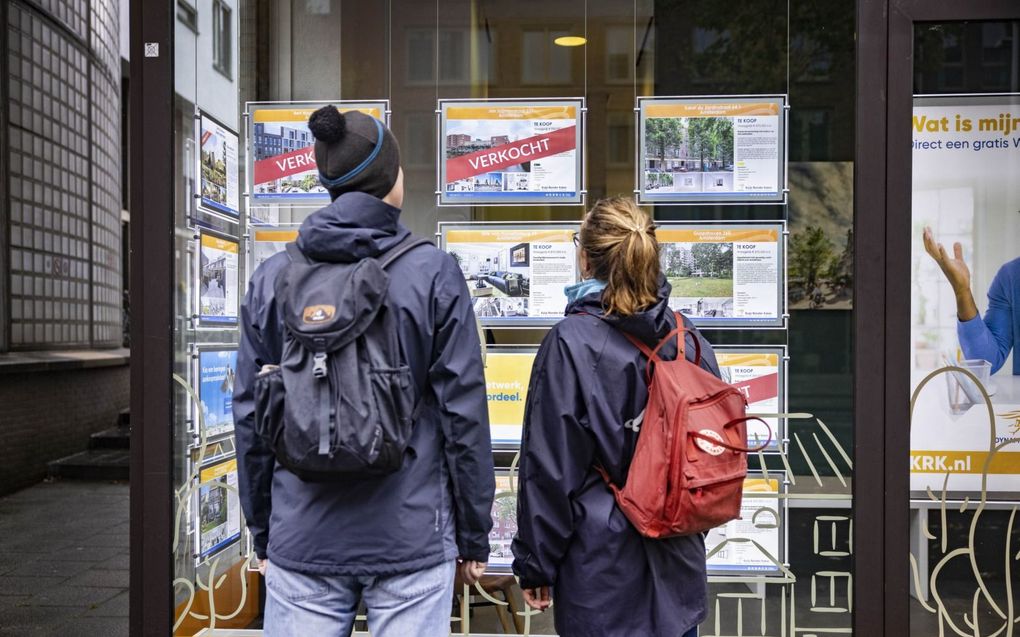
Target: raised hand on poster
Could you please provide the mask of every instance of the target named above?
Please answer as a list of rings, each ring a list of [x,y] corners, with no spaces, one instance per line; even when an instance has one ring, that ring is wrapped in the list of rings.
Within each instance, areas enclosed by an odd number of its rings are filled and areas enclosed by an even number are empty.
[[[957,302],[958,316],[961,321],[967,321],[977,316],[978,312],[971,289],[971,273],[963,257],[962,245],[958,242],[954,244],[952,257],[942,245],[934,239],[931,228],[926,226],[923,235],[923,240],[926,252],[935,260],[951,285],[956,295]]]

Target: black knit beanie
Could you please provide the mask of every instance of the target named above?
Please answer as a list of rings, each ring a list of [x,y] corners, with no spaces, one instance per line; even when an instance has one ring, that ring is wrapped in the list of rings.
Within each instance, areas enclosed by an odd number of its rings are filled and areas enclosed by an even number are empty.
[[[309,119],[309,128],[316,140],[314,150],[320,181],[334,199],[347,192],[357,191],[367,193],[381,199],[391,191],[397,179],[400,163],[398,143],[386,126],[376,118],[358,111],[339,112],[335,106],[326,106],[314,112]]]

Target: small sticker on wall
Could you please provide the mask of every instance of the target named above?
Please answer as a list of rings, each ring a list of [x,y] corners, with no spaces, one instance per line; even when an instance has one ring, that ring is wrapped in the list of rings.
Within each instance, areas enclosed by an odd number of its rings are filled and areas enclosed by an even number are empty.
[[[154,58],[159,57],[159,43],[153,42],[148,42],[144,44],[144,56],[147,58]]]

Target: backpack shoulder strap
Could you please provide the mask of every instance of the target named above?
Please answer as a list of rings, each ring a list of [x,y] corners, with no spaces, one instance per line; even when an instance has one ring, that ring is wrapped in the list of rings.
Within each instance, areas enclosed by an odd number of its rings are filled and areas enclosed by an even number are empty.
[[[417,237],[412,234],[385,253],[383,258],[380,264],[383,269],[387,268],[403,256],[412,250],[423,245],[434,245],[429,240],[419,237]]]

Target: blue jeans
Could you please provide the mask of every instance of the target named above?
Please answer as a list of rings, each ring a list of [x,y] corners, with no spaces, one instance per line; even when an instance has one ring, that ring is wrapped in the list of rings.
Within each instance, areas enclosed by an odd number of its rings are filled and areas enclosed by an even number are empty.
[[[360,603],[363,598],[367,608],[368,628],[373,637],[404,637],[411,635],[426,637],[447,637],[449,633],[456,562],[450,561],[421,571],[385,577],[363,576],[319,576],[290,571],[270,562],[266,572],[267,599],[263,634],[267,637],[292,637],[306,635],[320,637],[346,637],[351,634]]]

